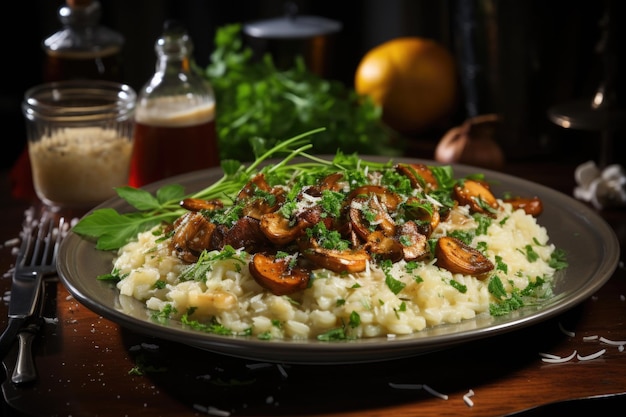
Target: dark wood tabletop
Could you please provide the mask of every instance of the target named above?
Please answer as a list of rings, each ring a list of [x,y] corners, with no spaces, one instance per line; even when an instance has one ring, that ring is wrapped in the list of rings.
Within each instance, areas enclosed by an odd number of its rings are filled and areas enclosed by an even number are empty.
[[[2,377],[3,411],[10,416],[276,416],[298,415],[317,416],[443,416],[564,415],[573,411],[601,413],[626,404],[626,352],[617,345],[602,343],[601,338],[616,341],[626,341],[626,272],[621,261],[614,274],[602,288],[587,300],[558,316],[522,329],[447,349],[404,359],[363,364],[322,365],[318,366],[263,363],[220,355],[177,343],[131,332],[96,314],[72,298],[60,282],[48,281],[44,329],[35,341],[36,363],[40,379],[28,385],[16,386]],[[2,217],[0,223],[0,294],[5,295],[0,307],[0,327],[6,325],[7,303],[16,251],[16,242],[26,210],[41,210],[36,199],[16,198],[6,171],[1,177],[0,202]],[[545,162],[508,163],[503,171],[547,186],[571,195],[574,184],[574,164]],[[622,246],[621,260],[626,246],[626,208],[616,208],[597,211],[615,231]],[[604,355],[592,360],[573,359],[564,363],[546,363],[539,354],[546,352],[564,357],[575,351],[583,356],[592,354],[606,348]],[[17,349],[13,347],[4,363],[6,371],[12,372]]]

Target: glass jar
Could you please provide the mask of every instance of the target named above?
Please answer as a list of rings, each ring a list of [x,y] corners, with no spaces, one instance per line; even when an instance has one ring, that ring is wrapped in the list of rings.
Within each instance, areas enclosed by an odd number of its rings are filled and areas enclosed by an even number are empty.
[[[135,91],[127,85],[101,80],[85,81],[66,81],[44,84],[33,87],[25,93],[22,109],[26,121],[29,155],[31,163],[33,183],[36,194],[47,205],[54,207],[92,207],[116,195],[114,188],[127,185],[132,142],[136,96]]]

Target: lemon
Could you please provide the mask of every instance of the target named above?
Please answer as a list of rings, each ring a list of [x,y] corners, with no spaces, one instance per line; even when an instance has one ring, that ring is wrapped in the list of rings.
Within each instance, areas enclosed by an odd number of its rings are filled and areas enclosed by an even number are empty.
[[[403,37],[390,40],[370,50],[362,57],[355,74],[355,89],[357,93],[370,96],[374,102],[382,107],[383,121],[392,128],[405,133],[415,133],[432,127],[452,112],[457,101],[458,80],[455,60],[451,53],[441,44],[433,40],[419,37]]]

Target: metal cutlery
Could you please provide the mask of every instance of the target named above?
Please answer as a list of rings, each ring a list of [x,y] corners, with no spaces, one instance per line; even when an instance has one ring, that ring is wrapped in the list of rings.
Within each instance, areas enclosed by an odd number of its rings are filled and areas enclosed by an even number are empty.
[[[18,346],[18,352],[16,361],[11,378],[11,382],[15,384],[25,384],[37,380],[37,371],[34,360],[33,343],[44,323],[43,313],[46,302],[46,281],[42,281],[41,286],[38,303],[38,313],[33,316],[18,332],[17,336]]]
[[[21,330],[26,331],[25,325],[33,326],[29,330],[34,331],[38,325],[37,321],[30,322],[34,315],[38,302],[43,304],[43,277],[56,273],[56,256],[63,234],[63,221],[62,217],[57,225],[52,217],[43,216],[39,222],[32,225],[26,225],[23,232],[22,243],[16,261],[15,270],[13,276],[9,306],[7,327],[0,337],[0,358],[4,358],[16,339],[21,339],[19,354],[22,366],[28,365],[29,360],[21,355],[30,355],[30,342],[26,334],[20,336]]]

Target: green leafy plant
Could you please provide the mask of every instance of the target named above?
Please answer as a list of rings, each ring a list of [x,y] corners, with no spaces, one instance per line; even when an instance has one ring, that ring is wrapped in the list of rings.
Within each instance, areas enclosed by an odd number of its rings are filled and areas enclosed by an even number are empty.
[[[201,73],[212,84],[216,97],[216,118],[221,158],[238,158],[243,161],[252,160],[256,153],[248,139],[254,137],[264,139],[255,143],[269,149],[282,139],[292,137],[302,132],[324,126],[326,130],[314,138],[312,153],[334,154],[338,148],[347,153],[386,155],[399,155],[403,151],[398,136],[381,122],[382,110],[367,97],[358,95],[354,90],[337,81],[322,78],[307,69],[302,58],[297,57],[292,68],[278,71],[269,53],[260,60],[254,60],[252,52],[242,41],[240,24],[232,24],[218,28],[215,38],[215,49],[211,56],[211,63]]]

